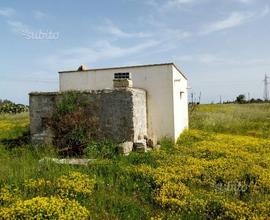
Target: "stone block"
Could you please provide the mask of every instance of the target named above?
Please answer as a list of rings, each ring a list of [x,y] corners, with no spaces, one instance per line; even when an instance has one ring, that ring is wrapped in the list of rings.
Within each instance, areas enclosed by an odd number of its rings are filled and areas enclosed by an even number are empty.
[[[123,155],[128,155],[131,151],[132,153],[133,147],[133,142],[126,142],[119,144],[118,148],[118,152]]]
[[[57,164],[61,164],[78,165],[83,165],[85,166],[92,162],[94,162],[97,160],[95,159],[84,159],[72,158],[66,159],[50,158],[46,157],[40,160],[39,161],[40,164],[45,163],[52,162]]]
[[[130,88],[134,86],[133,85],[132,80],[128,79],[115,79],[114,78],[113,83],[114,88],[122,88],[126,87]]]
[[[35,144],[48,144],[48,145],[52,144],[52,140],[53,138],[50,132],[46,131],[44,131],[41,133],[32,135],[31,140],[32,143]]]
[[[154,148],[157,144],[157,138],[156,137],[152,137],[154,138],[147,139],[147,146],[151,148]]]
[[[136,152],[147,152],[147,144],[145,139],[141,139],[143,140],[138,140],[138,141],[134,143],[134,148]]]

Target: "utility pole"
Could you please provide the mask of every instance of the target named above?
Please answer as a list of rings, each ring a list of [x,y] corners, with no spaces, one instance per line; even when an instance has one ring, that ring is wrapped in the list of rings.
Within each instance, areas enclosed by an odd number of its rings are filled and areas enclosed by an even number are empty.
[[[202,93],[200,91],[199,98],[199,105],[201,103],[201,99]]]
[[[269,93],[268,86],[270,83],[268,80],[270,79],[270,77],[265,74],[265,77],[263,81],[264,83],[264,97],[265,101],[268,101],[269,99]]]
[[[220,99],[219,103],[222,104],[222,96],[219,97]]]

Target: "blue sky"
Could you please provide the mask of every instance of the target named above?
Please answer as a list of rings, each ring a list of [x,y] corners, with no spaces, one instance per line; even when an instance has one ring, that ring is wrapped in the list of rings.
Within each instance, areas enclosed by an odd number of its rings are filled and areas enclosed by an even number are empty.
[[[28,103],[28,92],[33,91],[51,91],[58,90],[58,71],[63,70],[77,69],[79,65],[84,64],[90,68],[153,63],[174,62],[188,76],[190,89],[197,96],[201,92],[203,102],[218,102],[221,95],[223,100],[231,100],[241,93],[246,94],[250,93],[251,97],[263,97],[263,78],[265,73],[270,73],[270,0],[97,0],[80,0],[76,1],[70,0],[47,1],[35,0],[22,1],[18,0],[0,1],[0,64],[0,99],[6,98],[21,103]]]

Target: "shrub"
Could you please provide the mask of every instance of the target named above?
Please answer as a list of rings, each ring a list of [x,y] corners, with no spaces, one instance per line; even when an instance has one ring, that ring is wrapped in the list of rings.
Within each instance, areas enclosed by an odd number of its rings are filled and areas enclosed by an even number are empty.
[[[102,136],[99,127],[99,118],[97,117],[98,107],[91,99],[80,92],[72,91],[62,93],[56,103],[56,107],[48,124],[52,131],[54,135],[54,144],[59,148],[61,153],[68,154],[75,154],[82,153],[87,144],[89,140],[98,139]]]
[[[61,176],[54,181],[48,180],[42,179],[44,178],[36,179],[30,179],[26,181],[25,180],[24,186],[26,190],[35,195],[53,195],[57,194],[63,198],[67,197],[68,198],[73,198],[86,197],[92,194],[94,188],[96,183],[96,181],[88,176],[88,175],[80,173],[81,172],[71,172],[70,174]]]
[[[0,206],[2,205],[6,205],[15,201],[19,199],[20,197],[21,192],[20,192],[18,188],[6,185],[5,185],[1,187],[0,192]]]
[[[189,191],[188,187],[183,184],[184,183],[178,182],[180,183],[167,183],[163,184],[157,194],[156,199],[163,207],[171,206],[176,204],[178,206],[183,207],[187,205],[185,199],[187,198],[185,197],[191,196],[191,192]]]
[[[15,219],[75,219],[88,219],[89,215],[89,211],[85,207],[81,206],[78,202],[74,200],[64,199],[57,197],[37,197],[27,200],[20,200],[14,203],[8,207],[2,208],[0,211],[0,215],[1,219],[8,219],[6,220]]]
[[[69,197],[75,197],[78,195],[89,196],[93,191],[96,181],[88,176],[79,172],[73,172],[68,175],[64,175],[57,179],[56,183],[55,183],[57,187],[60,194],[61,195]]]
[[[10,101],[7,100],[1,103],[0,104],[0,115],[1,113],[10,114],[15,114],[24,112],[28,112],[29,109],[28,106],[21,104],[16,104]]]
[[[208,201],[206,206],[205,209],[205,214],[207,219],[217,219],[219,217],[224,215],[225,214],[225,210],[224,205],[222,201],[215,200],[212,200]]]

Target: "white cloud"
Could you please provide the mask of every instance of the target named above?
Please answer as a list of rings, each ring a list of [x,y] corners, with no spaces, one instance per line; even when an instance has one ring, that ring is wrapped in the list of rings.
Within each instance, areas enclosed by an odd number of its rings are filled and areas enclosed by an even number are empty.
[[[174,60],[177,62],[181,63],[186,62],[190,62],[204,64],[209,64],[220,63],[224,62],[224,60],[220,58],[213,54],[210,54],[206,53],[206,54],[188,55],[183,55],[174,57]]]
[[[205,34],[206,34],[231,28],[242,25],[242,24],[247,23],[253,16],[254,18],[254,14],[245,12],[232,12],[228,17],[224,19],[210,24],[204,27],[202,33]]]
[[[191,55],[180,55],[182,56],[178,56],[173,59],[177,61],[175,62],[181,62],[179,63],[185,62],[189,62],[193,61],[194,57]]]
[[[16,11],[12,8],[0,8],[0,16],[1,16],[5,17],[5,21],[7,25],[8,25],[12,32],[17,33],[15,34],[23,33],[21,32],[25,31],[29,30],[29,27],[25,24],[20,21],[13,19],[13,18],[16,13]]]
[[[150,5],[157,6],[161,6],[171,8],[169,7],[173,7],[177,6],[176,7],[189,4],[196,2],[196,0],[167,0],[159,2],[158,0],[147,0],[146,3]]]
[[[263,17],[269,14],[270,10],[268,5],[267,4],[261,12],[261,16]]]
[[[165,5],[165,7],[169,8],[176,7],[181,7],[179,6],[190,4],[195,2],[195,0],[169,0]]]
[[[146,0],[145,3],[146,4],[151,6],[155,8],[157,12],[161,13],[168,12],[169,10],[177,8],[178,9],[183,9],[185,5],[186,6],[191,5],[195,3],[200,3],[205,0],[165,0],[161,1],[155,0]]]
[[[155,35],[158,42],[159,40],[159,44],[155,45],[155,47],[153,47],[153,49],[145,51],[144,52],[144,53],[140,55],[146,57],[151,57],[151,54],[164,54],[171,50],[175,50],[177,48],[181,45],[184,44],[184,40],[189,38],[192,37],[192,33],[179,30],[180,29],[162,29],[158,31],[156,31],[153,35],[154,37]]]
[[[59,32],[54,32],[50,30],[44,30],[38,29],[34,27],[24,23],[21,21],[17,19],[13,19],[13,17],[5,19],[5,21],[11,31],[16,34],[26,39],[33,39],[37,40],[41,39],[45,39],[49,40],[52,39],[54,40],[59,38]],[[39,11],[34,11],[32,15],[37,19],[42,19],[42,18],[47,15]]]
[[[113,22],[107,19],[106,22],[106,24],[98,27],[98,30],[102,32],[107,33],[116,37],[123,38],[140,38],[149,37],[150,35],[150,34],[142,32],[130,32],[124,31],[113,23]]]
[[[144,3],[150,6],[154,6],[154,7],[158,6],[158,4],[157,0],[145,0]]]
[[[192,63],[197,65],[200,64],[212,66],[216,66],[220,67],[226,65],[224,66],[229,66],[234,68],[240,66],[240,67],[245,66],[269,66],[269,61],[270,59],[268,57],[264,58],[246,57],[238,57],[226,56],[219,54],[204,53],[200,54],[190,54],[177,56],[173,56],[176,63]]]
[[[38,10],[36,10],[34,11],[33,12],[34,19],[35,18],[37,19],[40,20],[46,17],[47,16],[46,13],[43,12]]]
[[[6,17],[10,17],[14,15],[15,14],[15,10],[11,8],[0,8],[0,16]]]
[[[203,54],[198,56],[198,61],[201,63],[206,64],[210,64],[220,61],[216,56],[217,55],[209,54]]]
[[[222,20],[211,23],[203,27],[203,30],[200,32],[203,34],[208,34],[214,32],[223,30],[236,27],[242,25],[251,21],[257,18],[263,17],[269,14],[269,7],[267,4],[261,11],[257,12],[233,12],[226,18]]]
[[[17,34],[20,34],[25,31],[29,31],[29,27],[25,24],[19,21],[15,20],[8,20],[7,23],[12,31]]]
[[[23,34],[26,32],[34,31],[30,27],[30,26],[15,18],[16,11],[14,9],[10,8],[0,8],[0,16],[2,16],[6,18],[4,19],[7,25],[9,26],[10,30],[16,34]],[[33,17],[35,17],[37,19],[41,19],[45,17],[46,15],[46,14],[40,11],[36,10],[37,11],[33,11]]]
[[[144,51],[159,45],[160,42],[153,40],[149,40],[142,43],[138,44],[128,47],[122,47],[111,44],[111,42],[104,40],[98,42],[92,47],[77,47],[66,50],[61,51],[57,54],[44,58],[41,62],[47,66],[52,66],[58,69],[64,68],[65,69],[71,68],[75,68],[82,64],[90,64],[90,65],[99,61],[104,61],[110,59],[118,58],[140,53]]]
[[[247,4],[255,2],[255,0],[236,0],[241,3]]]

